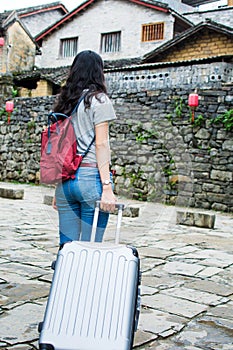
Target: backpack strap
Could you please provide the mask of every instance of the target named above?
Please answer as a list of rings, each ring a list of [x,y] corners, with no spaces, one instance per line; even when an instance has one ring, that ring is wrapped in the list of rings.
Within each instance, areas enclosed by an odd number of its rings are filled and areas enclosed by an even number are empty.
[[[86,150],[82,155],[83,158],[86,156],[89,151],[95,140],[95,136],[94,136],[91,142]]]
[[[86,93],[82,95],[79,99],[77,104],[71,114],[72,116],[76,111],[77,113],[78,108],[80,104],[87,94],[87,91]],[[89,151],[95,140],[95,136],[94,136],[91,142],[86,150],[82,155],[83,159],[86,156]]]
[[[76,105],[71,114],[72,115],[76,112],[77,112],[79,106],[82,101],[85,97],[87,93],[86,93],[82,95],[81,96],[78,101]]]

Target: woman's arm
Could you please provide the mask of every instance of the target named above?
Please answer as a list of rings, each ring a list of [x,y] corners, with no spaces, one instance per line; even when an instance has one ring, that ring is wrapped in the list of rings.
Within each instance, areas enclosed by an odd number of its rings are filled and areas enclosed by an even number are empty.
[[[104,184],[104,182],[110,181],[110,154],[109,139],[108,122],[104,122],[96,125],[95,127],[96,141],[96,155],[98,167],[100,174],[101,181],[103,185],[103,190],[101,200],[101,209],[107,211],[114,211],[115,207],[116,199],[112,189],[112,183]]]

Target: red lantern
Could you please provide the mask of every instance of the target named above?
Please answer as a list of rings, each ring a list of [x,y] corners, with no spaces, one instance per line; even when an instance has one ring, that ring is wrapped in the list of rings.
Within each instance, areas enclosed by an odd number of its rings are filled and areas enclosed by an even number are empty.
[[[194,122],[195,112],[195,108],[198,106],[199,102],[199,97],[197,93],[191,93],[193,94],[189,94],[188,103],[188,104],[192,111],[192,123]]]
[[[197,107],[198,105],[198,100],[199,98],[198,94],[194,93],[189,95],[188,103],[190,107]]]
[[[14,105],[13,101],[7,101],[6,103],[5,110],[6,108],[6,112],[11,112],[9,113],[13,112],[14,106]]]
[[[10,116],[14,109],[14,105],[13,101],[7,101],[5,107],[5,109],[8,114],[8,125],[10,122]]]
[[[3,37],[0,37],[0,47],[3,47],[5,43],[5,42]]]

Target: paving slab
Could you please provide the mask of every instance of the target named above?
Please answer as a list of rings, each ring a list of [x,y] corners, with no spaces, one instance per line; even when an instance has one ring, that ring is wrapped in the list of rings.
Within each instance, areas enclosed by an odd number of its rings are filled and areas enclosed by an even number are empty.
[[[38,338],[38,332],[37,330],[38,320],[43,320],[43,314],[45,309],[45,305],[40,305],[33,303],[26,303],[14,308],[14,309],[6,312],[0,319],[1,341],[4,341],[9,344],[13,344],[21,342],[29,342],[33,341]]]
[[[218,295],[225,296],[229,296],[233,294],[233,287],[228,285],[226,282],[226,284],[220,283],[216,283],[207,279],[203,280],[198,280],[186,283],[186,287],[195,289],[211,293]]]
[[[197,315],[208,309],[207,305],[192,302],[192,301],[182,299],[171,296],[166,296],[161,293],[160,294],[156,294],[151,296],[146,296],[142,297],[142,304],[143,306],[163,311],[170,313],[173,315],[176,315],[188,318],[192,318]]]
[[[134,245],[138,248],[141,259],[142,275],[142,284],[141,288],[142,304],[138,330],[135,336],[134,349],[177,350],[233,350],[233,344],[233,278],[233,218],[231,214],[209,211],[210,215],[216,216],[214,229],[203,228],[176,224],[176,215],[178,208],[157,203],[141,202],[118,198],[128,206],[138,208],[139,217],[123,216],[120,243]],[[9,350],[38,350],[38,333],[37,329],[38,322],[42,321],[52,278],[51,262],[56,258],[58,247],[58,220],[57,213],[50,205],[44,204],[44,196],[53,196],[55,188],[44,186],[33,186],[26,184],[0,183],[0,187],[24,191],[24,199],[1,198],[0,207],[0,349]],[[105,237],[105,241],[114,241],[115,216],[111,214]]]
[[[164,270],[171,274],[178,274],[190,276],[195,276],[196,274],[204,269],[204,266],[197,264],[193,264],[181,262],[168,262],[163,266]]]

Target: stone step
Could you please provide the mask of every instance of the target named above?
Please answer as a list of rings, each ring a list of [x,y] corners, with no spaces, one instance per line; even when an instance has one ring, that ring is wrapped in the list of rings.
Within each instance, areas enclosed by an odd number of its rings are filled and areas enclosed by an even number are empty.
[[[23,199],[24,197],[24,190],[15,189],[9,188],[0,188],[0,197],[11,199]]]
[[[215,220],[215,215],[207,213],[198,212],[184,211],[177,211],[177,215],[176,222],[178,224],[190,226],[195,226],[203,228],[208,228],[212,229],[214,228]]]

